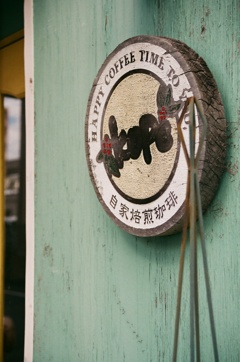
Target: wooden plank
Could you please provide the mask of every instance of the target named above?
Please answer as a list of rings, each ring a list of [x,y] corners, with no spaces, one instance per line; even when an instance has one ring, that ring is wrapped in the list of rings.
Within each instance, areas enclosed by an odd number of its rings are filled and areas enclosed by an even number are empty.
[[[5,127],[4,126],[4,119],[3,98],[0,93],[0,167],[1,171],[0,184],[0,320],[3,321],[4,313],[4,272],[5,238],[5,230],[4,223],[5,211],[4,190],[5,170],[4,147],[4,138],[5,140],[4,131]],[[3,360],[3,322],[0,325],[0,360]]]
[[[35,177],[34,170],[34,160],[35,156],[34,147],[34,64],[33,55],[34,51],[33,36],[33,4],[32,0],[26,0],[24,9],[25,25],[24,23],[25,41],[24,55],[25,75],[25,92],[26,108],[26,251],[26,275],[25,298],[25,333],[24,356],[24,361],[29,362],[33,361],[33,340],[34,318],[34,233],[35,229],[34,210],[34,181]]]

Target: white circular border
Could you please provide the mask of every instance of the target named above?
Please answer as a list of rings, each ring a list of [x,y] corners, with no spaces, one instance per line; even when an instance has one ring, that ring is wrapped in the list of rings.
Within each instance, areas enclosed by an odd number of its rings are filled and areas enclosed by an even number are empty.
[[[172,219],[184,204],[186,194],[187,172],[187,166],[182,147],[180,147],[178,162],[174,175],[169,185],[162,195],[155,200],[151,202],[143,204],[137,204],[127,200],[115,189],[108,176],[103,163],[98,163],[96,159],[98,154],[101,149],[102,135],[101,136],[102,121],[105,105],[111,91],[120,78],[132,71],[144,69],[151,72],[164,81],[166,85],[171,84],[168,75],[171,68],[174,69],[175,73],[179,78],[179,84],[176,86],[172,85],[173,94],[172,95],[176,102],[183,93],[186,98],[192,96],[191,86],[181,66],[174,57],[161,47],[147,42],[138,42],[130,44],[116,52],[113,56],[110,55],[100,72],[97,81],[89,99],[89,107],[87,121],[87,132],[88,158],[90,170],[94,179],[95,185],[94,185],[107,212],[115,217],[121,227],[127,226],[127,231],[137,235],[141,235],[141,230],[152,230],[160,227]],[[105,82],[105,78],[109,71],[120,58],[127,54],[129,57],[130,52],[134,52],[134,62],[122,67],[108,85]],[[140,50],[153,52],[163,58],[164,69],[160,69],[156,64],[139,60],[141,55]],[[189,132],[187,124],[188,117],[186,117],[182,127],[183,134],[188,150],[189,146]],[[140,218],[139,223],[132,216],[132,211],[139,211]],[[164,212],[157,215],[155,211],[164,206],[166,206]],[[196,145],[199,140],[198,124],[197,119]],[[152,219],[144,217],[146,211],[152,215]],[[97,106],[98,115],[93,111],[95,106]],[[123,207],[128,212],[120,212]],[[159,230],[157,234],[162,234]]]

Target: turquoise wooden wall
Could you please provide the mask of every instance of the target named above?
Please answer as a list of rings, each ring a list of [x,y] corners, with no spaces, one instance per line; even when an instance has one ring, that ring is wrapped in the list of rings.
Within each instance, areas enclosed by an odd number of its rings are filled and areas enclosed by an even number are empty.
[[[240,4],[238,0],[180,0],[110,0],[95,1],[91,0],[34,0],[35,104],[35,244],[34,362],[56,361],[109,362],[143,362],[170,361],[172,353],[179,256],[181,235],[145,240],[128,235],[117,227],[104,212],[97,199],[89,178],[85,157],[84,136],[85,114],[89,92],[97,72],[105,58],[121,41],[135,35],[148,34],[177,38],[190,46],[204,58],[216,79],[222,96],[228,122],[228,145],[226,167],[217,195],[204,217],[210,273],[219,350],[221,361],[236,361],[240,359],[240,347],[239,343],[240,325],[239,309],[240,301],[240,204],[239,200],[240,182],[239,170],[240,82]],[[178,361],[189,361],[189,271],[187,254],[179,343]],[[202,269],[200,266],[200,317],[202,361],[212,361],[213,356]]]

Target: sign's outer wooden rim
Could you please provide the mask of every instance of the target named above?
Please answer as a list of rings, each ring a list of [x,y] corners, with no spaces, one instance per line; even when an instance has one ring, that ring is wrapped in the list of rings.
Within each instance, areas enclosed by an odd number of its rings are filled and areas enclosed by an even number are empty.
[[[177,40],[154,36],[139,36],[129,39],[120,44],[107,58],[100,69],[94,81],[89,97],[86,115],[85,132],[85,138],[86,154],[90,177],[99,200],[105,210],[118,226],[130,233],[137,236],[151,236],[168,235],[181,231],[184,213],[184,206],[183,204],[176,214],[163,225],[150,229],[139,229],[128,226],[115,217],[106,205],[101,196],[95,182],[95,177],[90,163],[89,154],[88,130],[89,124],[89,114],[93,95],[99,79],[103,71],[113,56],[126,46],[137,43],[147,43],[162,47],[173,56],[182,68],[191,86],[194,97],[198,99],[202,107],[208,124],[208,128],[206,137],[199,162],[198,174],[200,185],[203,212],[206,210],[216,191],[225,165],[226,141],[226,123],[222,101],[215,81],[211,73],[204,60],[195,52],[185,44]],[[199,129],[201,135],[201,122]]]

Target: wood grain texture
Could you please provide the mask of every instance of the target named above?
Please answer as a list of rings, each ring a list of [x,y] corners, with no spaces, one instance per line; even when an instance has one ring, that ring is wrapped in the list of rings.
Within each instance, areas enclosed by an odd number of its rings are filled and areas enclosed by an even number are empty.
[[[108,54],[122,41],[132,36],[143,34],[165,36],[181,40],[191,47],[205,59],[216,80],[224,103],[228,125],[228,144],[226,170],[217,193],[204,218],[209,265],[220,357],[221,361],[236,361],[240,359],[239,335],[240,330],[239,305],[240,294],[239,267],[240,254],[239,227],[240,204],[238,198],[240,186],[239,170],[239,126],[240,122],[239,93],[240,10],[238,0],[195,1],[189,6],[189,0],[173,1],[156,1],[130,0],[118,1],[34,0],[35,88],[35,168],[36,172],[35,191],[35,278],[34,362],[46,361],[123,362],[170,361],[172,352],[180,243],[180,235],[153,239],[143,239],[128,235],[113,224],[99,204],[89,179],[84,150],[84,120],[88,95],[97,71]],[[189,361],[189,272],[187,258],[185,273],[179,343],[178,361]],[[203,271],[200,266],[200,317],[202,361],[211,361],[213,357],[203,278]]]

